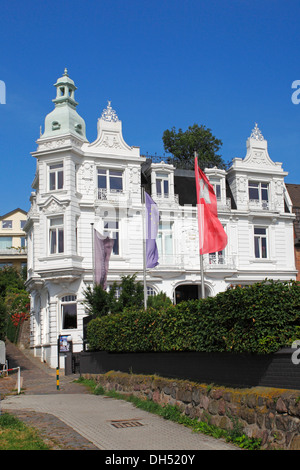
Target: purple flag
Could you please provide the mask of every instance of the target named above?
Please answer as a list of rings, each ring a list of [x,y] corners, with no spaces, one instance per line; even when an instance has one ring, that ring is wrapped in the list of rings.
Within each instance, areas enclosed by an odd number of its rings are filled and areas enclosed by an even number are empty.
[[[146,221],[146,268],[152,268],[158,265],[158,253],[156,241],[157,233],[158,233],[159,215],[158,209],[156,204],[149,195],[145,192]]]
[[[107,286],[106,281],[107,279],[108,265],[114,242],[114,240],[107,237],[104,238],[98,231],[94,229],[94,243],[95,249],[94,247],[95,254],[94,252],[95,268],[95,283],[101,285],[104,290],[105,290]]]

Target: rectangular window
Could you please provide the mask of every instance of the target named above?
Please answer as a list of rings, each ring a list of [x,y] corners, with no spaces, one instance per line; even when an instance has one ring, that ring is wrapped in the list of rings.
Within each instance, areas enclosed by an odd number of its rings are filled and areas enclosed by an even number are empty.
[[[123,190],[123,171],[120,170],[98,169],[98,197],[105,200],[107,192],[117,193],[121,193]]]
[[[254,248],[255,258],[267,258],[267,229],[262,227],[254,227]]]
[[[13,221],[11,220],[3,220],[2,223],[2,229],[12,229],[12,227]]]
[[[217,200],[220,200],[221,198],[221,185],[222,184],[213,182],[210,184],[212,184]]]
[[[49,239],[50,245],[50,253],[52,254],[63,253],[64,251],[64,236],[63,217],[57,217],[55,218],[51,218],[50,221]]]
[[[62,324],[62,329],[76,329],[77,327],[77,299],[76,295],[68,295],[63,297],[62,296],[61,302]]]
[[[49,190],[52,191],[56,190],[63,189],[64,180],[63,163],[56,163],[58,164],[49,165]]]
[[[263,209],[268,209],[268,183],[254,182],[249,181],[248,185],[249,197],[249,201],[252,202],[250,201],[260,204]]]
[[[20,222],[20,226],[21,230],[23,230],[26,223],[26,220],[21,220]]]
[[[0,250],[6,250],[12,248],[12,237],[0,237]]]
[[[158,196],[167,197],[168,197],[169,193],[169,181],[168,174],[162,173],[157,173],[156,176],[156,192]]]
[[[173,222],[160,222],[159,225],[157,239],[156,238],[158,252],[160,257],[166,262],[170,263],[173,259]]]
[[[108,221],[104,222],[104,236],[108,236],[110,238],[114,240],[113,251],[112,249],[112,254],[117,255],[121,254],[120,253],[119,240],[119,221]]]

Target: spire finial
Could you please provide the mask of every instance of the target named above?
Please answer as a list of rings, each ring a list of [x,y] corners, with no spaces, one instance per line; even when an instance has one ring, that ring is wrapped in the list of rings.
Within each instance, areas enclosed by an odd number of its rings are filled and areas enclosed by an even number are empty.
[[[64,70],[64,76],[68,76],[68,72],[66,67]]]
[[[254,129],[253,129],[250,137],[256,140],[262,141],[263,139],[264,141],[264,138],[259,128],[258,127],[257,123],[255,123],[255,125]]]
[[[107,108],[103,110],[101,117],[102,120],[106,121],[115,122],[119,121],[118,117],[115,110],[111,108],[111,101],[108,101],[108,103]]]

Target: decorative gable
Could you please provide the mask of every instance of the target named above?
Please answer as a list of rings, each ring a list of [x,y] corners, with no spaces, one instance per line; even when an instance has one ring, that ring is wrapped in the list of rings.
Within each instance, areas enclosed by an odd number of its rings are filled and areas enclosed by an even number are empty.
[[[70,202],[69,200],[61,201],[56,198],[57,197],[51,196],[46,200],[44,204],[40,206],[42,210],[45,214],[52,214],[61,213],[65,211]]]
[[[89,144],[85,144],[83,147],[84,151],[93,153],[95,152],[107,155],[117,155],[132,157],[136,157],[140,158],[139,148],[130,146],[124,141],[122,133],[122,123],[119,119],[114,109],[112,109],[110,100],[108,102],[107,108],[104,109],[101,116],[98,120],[97,127],[97,139],[93,142]]]

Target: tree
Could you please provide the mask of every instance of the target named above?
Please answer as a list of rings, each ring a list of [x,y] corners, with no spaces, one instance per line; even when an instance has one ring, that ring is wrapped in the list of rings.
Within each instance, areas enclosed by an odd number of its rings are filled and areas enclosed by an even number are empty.
[[[134,308],[132,307],[141,308],[143,305],[143,287],[141,283],[136,281],[136,275],[121,276],[121,284],[114,283],[108,292],[103,289],[100,285],[95,284],[93,287],[89,286],[85,289],[84,294],[85,299],[83,302],[85,305],[89,314],[94,318],[101,317],[111,313],[117,313],[121,312],[126,308]],[[119,289],[120,294],[118,300],[116,296],[117,289]]]
[[[195,150],[198,154],[198,164],[201,169],[217,166],[218,168],[225,169],[228,167],[218,153],[222,145],[222,141],[211,134],[211,130],[202,125],[193,124],[195,125],[189,127],[184,133],[179,127],[178,133],[174,127],[170,130],[165,130],[162,138],[165,151],[171,154],[170,161],[178,168],[194,169],[194,158]]]
[[[10,266],[6,266],[1,269],[0,270],[0,296],[4,299],[9,288],[14,288],[18,289],[23,290],[25,289],[24,280],[20,274],[14,267]]]

